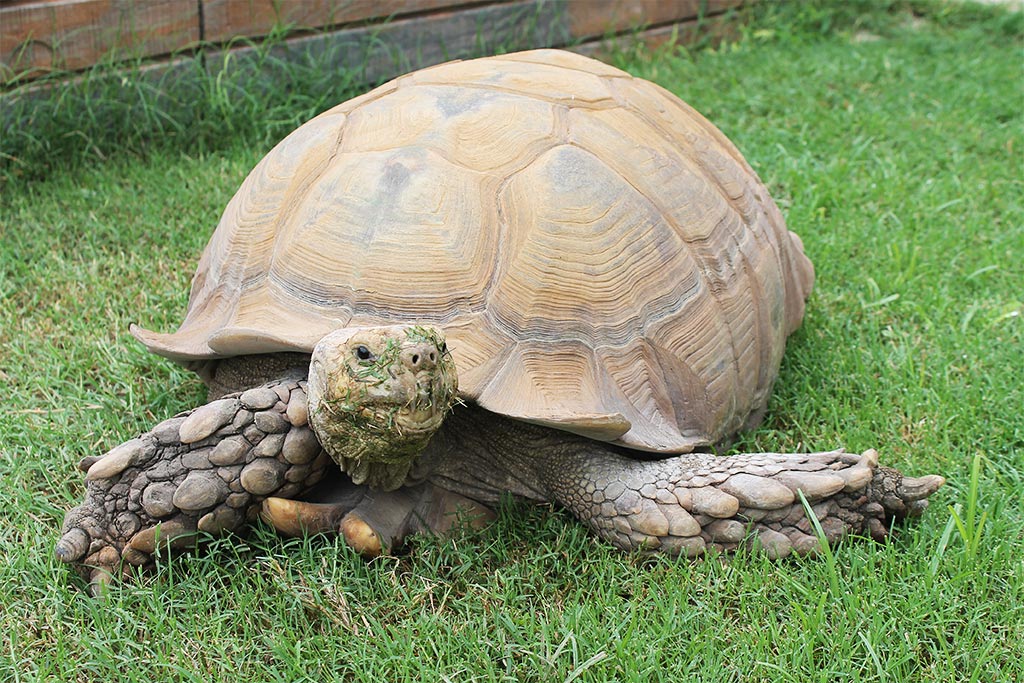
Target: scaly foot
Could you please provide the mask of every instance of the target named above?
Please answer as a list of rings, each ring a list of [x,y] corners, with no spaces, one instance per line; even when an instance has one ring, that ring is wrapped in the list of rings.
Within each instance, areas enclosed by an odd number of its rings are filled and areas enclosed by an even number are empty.
[[[867,533],[877,540],[886,537],[889,519],[919,515],[927,505],[927,498],[946,481],[935,474],[917,479],[905,477],[896,470],[878,467],[878,454],[871,449],[858,456],[840,451],[809,454],[746,454],[727,457],[693,454],[655,461],[632,461],[606,454],[582,460],[580,468],[556,474],[553,486],[560,500],[605,538],[619,548],[658,551],[674,555],[701,556],[708,548],[730,551],[745,543],[759,547],[773,557],[812,553],[819,549],[818,537],[797,493],[802,491],[830,544],[849,534]]]
[[[114,448],[102,457],[86,457],[79,465],[86,473],[86,501],[67,513],[55,553],[62,562],[72,563],[94,591],[133,568],[151,565],[154,553],[163,548],[178,549],[193,546],[200,532],[215,535],[238,530],[254,518],[262,501],[268,496],[291,497],[313,486],[332,463],[307,424],[305,381],[289,380],[271,383],[212,402],[180,416],[162,422],[151,431]]]

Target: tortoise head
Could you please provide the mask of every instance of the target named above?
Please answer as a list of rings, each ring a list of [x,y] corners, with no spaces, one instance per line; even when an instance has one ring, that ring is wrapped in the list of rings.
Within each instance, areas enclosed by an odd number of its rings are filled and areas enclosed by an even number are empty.
[[[342,328],[323,337],[313,350],[308,381],[309,421],[324,448],[356,483],[367,483],[375,488],[392,489],[401,486],[418,455],[439,427],[456,399],[457,375],[442,332],[435,327],[401,326]]]

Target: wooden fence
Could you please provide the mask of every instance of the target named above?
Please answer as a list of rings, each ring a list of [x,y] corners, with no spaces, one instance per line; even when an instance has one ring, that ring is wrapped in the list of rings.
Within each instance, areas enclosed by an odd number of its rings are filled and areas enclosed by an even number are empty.
[[[0,83],[23,82],[54,71],[66,72],[86,69],[102,61],[137,59],[169,64],[203,48],[205,53],[229,51],[243,53],[270,35],[281,51],[337,49],[340,65],[360,63],[368,80],[387,78],[399,72],[455,58],[514,49],[570,46],[584,52],[596,52],[607,37],[629,35],[657,44],[672,35],[684,43],[728,30],[728,11],[750,0],[193,0],[0,0]]]

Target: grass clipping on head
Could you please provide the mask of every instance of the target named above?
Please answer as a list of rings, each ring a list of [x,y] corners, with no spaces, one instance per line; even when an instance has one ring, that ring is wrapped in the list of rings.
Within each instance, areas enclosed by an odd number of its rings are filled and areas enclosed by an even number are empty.
[[[432,327],[409,326],[339,332],[325,337],[315,351],[310,373],[310,420],[323,446],[356,484],[367,484],[376,489],[393,490],[403,485],[411,468],[454,404],[457,392],[457,373],[442,332]],[[437,354],[432,368],[414,373],[403,363],[403,354],[425,346]],[[352,349],[364,345],[375,351],[370,358],[359,358]]]

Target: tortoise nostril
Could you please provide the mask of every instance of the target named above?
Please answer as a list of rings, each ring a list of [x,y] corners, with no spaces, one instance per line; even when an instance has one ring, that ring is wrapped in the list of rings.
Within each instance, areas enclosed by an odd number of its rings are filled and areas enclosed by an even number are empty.
[[[426,343],[411,345],[402,351],[402,360],[405,367],[415,373],[430,371],[436,367],[438,357],[436,347]]]

